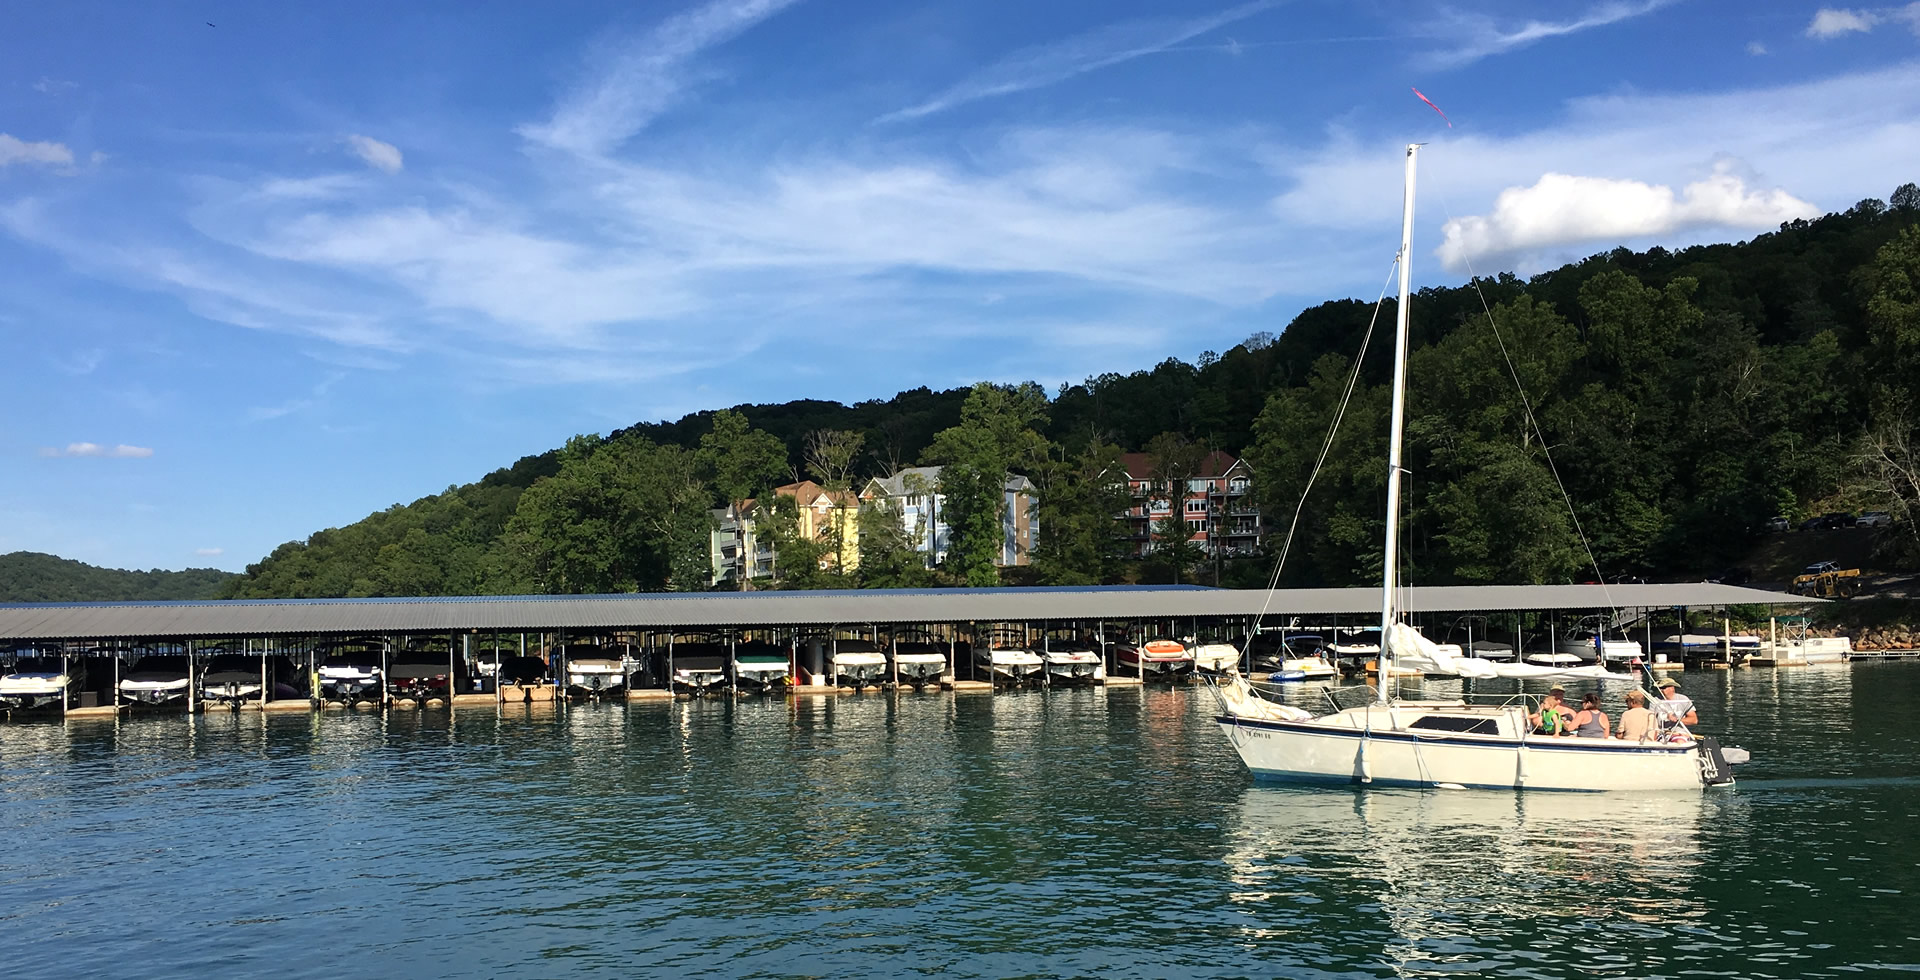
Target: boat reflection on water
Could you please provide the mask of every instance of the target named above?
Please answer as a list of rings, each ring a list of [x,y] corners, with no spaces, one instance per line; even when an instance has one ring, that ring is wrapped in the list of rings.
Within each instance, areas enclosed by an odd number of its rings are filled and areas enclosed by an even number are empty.
[[[1333,909],[1367,908],[1384,950],[1405,962],[1461,958],[1501,951],[1503,960],[1536,939],[1589,935],[1612,952],[1624,952],[1620,937],[1601,939],[1631,921],[1641,943],[1702,914],[1694,890],[1702,862],[1701,822],[1708,803],[1697,793],[1611,795],[1372,789],[1365,791],[1252,787],[1244,793],[1230,827],[1227,854],[1233,901],[1248,917],[1245,932],[1254,941],[1320,942]],[[1349,919],[1337,924],[1342,930],[1369,926]]]

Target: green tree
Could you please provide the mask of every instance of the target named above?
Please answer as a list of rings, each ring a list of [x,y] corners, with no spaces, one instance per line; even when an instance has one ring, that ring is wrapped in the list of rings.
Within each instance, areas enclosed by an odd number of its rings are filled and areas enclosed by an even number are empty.
[[[766,493],[788,474],[788,459],[785,446],[773,435],[751,428],[746,417],[729,409],[715,413],[712,430],[700,438],[697,459],[708,481],[735,513],[744,516],[750,512],[749,500]],[[751,589],[751,576],[742,576],[738,585],[742,591]]]
[[[1041,583],[1052,585],[1090,585],[1115,580],[1118,576],[1117,537],[1123,529],[1122,516],[1131,502],[1120,447],[1095,439],[1070,457],[1060,447],[1034,472],[1039,495],[1038,512],[1039,535],[1032,560]]]
[[[997,560],[1003,549],[1002,519],[1006,484],[1011,471],[1031,469],[1046,459],[1048,441],[1034,429],[1046,421],[1046,395],[1036,383],[1005,386],[982,383],[975,385],[962,408],[960,424],[938,433],[926,456],[929,462],[943,465],[938,488],[945,501],[945,520],[951,531],[946,563],[950,573],[970,586],[991,586],[999,583]]]
[[[906,528],[902,508],[887,497],[865,502],[858,511],[859,547],[858,581],[862,588],[918,588],[932,584],[932,576],[926,566],[924,554],[914,544],[925,537],[925,528]]]

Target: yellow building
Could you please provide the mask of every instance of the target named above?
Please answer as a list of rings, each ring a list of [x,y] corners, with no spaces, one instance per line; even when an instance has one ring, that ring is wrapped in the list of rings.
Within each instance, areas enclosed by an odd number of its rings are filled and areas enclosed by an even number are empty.
[[[859,501],[855,494],[830,491],[810,480],[774,488],[776,494],[793,497],[797,504],[800,533],[804,536],[829,543],[830,549],[822,567],[831,567],[845,563],[840,569],[845,574],[858,568],[859,554],[858,515]],[[838,547],[831,547],[837,536]]]

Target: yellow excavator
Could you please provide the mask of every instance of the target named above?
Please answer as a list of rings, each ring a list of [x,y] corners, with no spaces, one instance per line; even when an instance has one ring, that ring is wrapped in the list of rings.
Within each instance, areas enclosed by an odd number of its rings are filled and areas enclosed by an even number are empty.
[[[1789,594],[1822,598],[1848,598],[1856,594],[1860,572],[1859,568],[1841,569],[1830,561],[1808,566],[1804,573],[1794,578],[1788,588]]]

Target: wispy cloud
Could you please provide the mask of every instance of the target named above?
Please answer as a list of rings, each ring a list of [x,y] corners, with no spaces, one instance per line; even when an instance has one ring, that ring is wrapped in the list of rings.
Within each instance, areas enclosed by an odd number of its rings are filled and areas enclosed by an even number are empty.
[[[77,83],[72,81],[57,79],[47,76],[42,76],[30,86],[36,91],[45,94],[58,95],[77,88]]]
[[[343,372],[330,372],[322,381],[314,386],[306,396],[294,398],[273,406],[258,406],[248,409],[247,414],[251,421],[266,421],[283,417],[308,410],[319,404],[329,390],[346,376]]]
[[[1842,8],[1822,8],[1817,10],[1805,30],[1805,36],[1819,40],[1828,40],[1853,33],[1867,33],[1886,23],[1901,22],[1920,34],[1920,1],[1902,6],[1854,9]]]
[[[1670,5],[1678,0],[1640,0],[1633,2],[1618,1],[1599,4],[1572,20],[1554,21],[1529,20],[1521,24],[1505,26],[1482,14],[1453,13],[1442,20],[1458,38],[1448,48],[1428,53],[1417,59],[1416,64],[1435,69],[1457,68],[1490,56],[1529,46],[1545,39],[1573,34],[1638,17]]]
[[[361,134],[351,134],[345,138],[350,151],[370,167],[391,174],[400,172],[404,165],[403,155],[399,149],[391,144]]]
[[[1764,56],[1769,53],[1768,49],[1763,42],[1757,41],[1749,41],[1745,49],[1750,56]]]
[[[1043,87],[1086,73],[1173,48],[1182,43],[1275,6],[1280,0],[1258,0],[1205,16],[1186,20],[1153,19],[1117,23],[1055,43],[1022,49],[978,71],[923,102],[884,115],[875,121],[885,123],[920,118],[975,101]],[[1232,53],[1238,53],[1237,47],[1228,47]]]
[[[538,144],[586,156],[600,155],[620,146],[673,104],[689,84],[686,75],[689,62],[706,49],[724,43],[792,4],[797,0],[714,0],[671,18],[625,46],[586,83],[562,99],[545,122],[521,126],[519,133]]]
[[[202,557],[216,557],[224,554],[224,548],[220,547],[202,547],[195,549],[194,555]]]
[[[46,141],[25,141],[5,133],[0,133],[0,168],[16,164],[48,166],[58,168],[71,168],[75,159],[71,149],[62,143]]]
[[[40,450],[39,455],[43,457],[56,458],[65,457],[74,458],[83,457],[106,458],[147,458],[153,456],[153,449],[124,444],[106,446],[89,442],[74,442],[63,448],[46,447]]]

